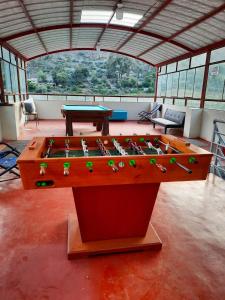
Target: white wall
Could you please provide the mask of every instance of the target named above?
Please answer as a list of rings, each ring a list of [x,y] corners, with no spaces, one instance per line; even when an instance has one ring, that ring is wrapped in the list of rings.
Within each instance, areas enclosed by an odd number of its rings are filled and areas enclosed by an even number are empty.
[[[35,101],[35,103],[39,117],[39,119],[61,119],[63,118],[61,112],[61,106],[65,104],[70,105],[76,104],[77,105],[88,105],[88,104],[92,105],[92,104],[105,106],[112,109],[117,110],[126,110],[128,113],[128,120],[138,120],[138,113],[143,110],[149,110],[150,105],[149,102],[137,102],[133,103],[119,102],[86,102],[70,101],[50,100],[46,101],[42,100],[43,101]]]
[[[205,139],[203,140],[211,141],[212,136],[213,132],[213,120],[216,119],[220,120],[225,121],[225,111],[204,109],[202,116],[202,122],[201,127],[200,138]],[[221,131],[222,129],[225,134],[225,124],[221,125],[220,126],[219,128]]]
[[[17,140],[19,136],[20,130],[20,124],[22,119],[21,106],[19,102],[17,102],[12,105],[8,106],[1,106],[0,109],[1,130],[1,132],[0,139],[13,140]]]
[[[164,115],[166,108],[170,108],[178,111],[182,111],[186,112],[186,117],[184,131],[184,136],[192,138],[199,137],[210,142],[212,136],[213,128],[213,120],[216,119],[225,120],[225,111],[204,109],[205,110],[200,109],[170,105],[163,105],[162,115]],[[23,122],[23,118],[20,107],[20,103],[16,103],[11,106],[0,106],[0,142],[2,139],[15,140],[19,137],[20,123]],[[61,110],[61,106],[64,104],[84,104],[84,102],[70,101],[64,101],[56,100],[50,101],[35,101],[40,119],[62,119]],[[124,110],[128,111],[128,120],[138,120],[138,113],[143,110],[149,110],[150,103],[146,102],[135,103],[117,102],[98,102],[96,103],[116,110]],[[92,104],[92,102],[85,102],[85,104]],[[225,126],[221,126],[221,129],[225,130]]]

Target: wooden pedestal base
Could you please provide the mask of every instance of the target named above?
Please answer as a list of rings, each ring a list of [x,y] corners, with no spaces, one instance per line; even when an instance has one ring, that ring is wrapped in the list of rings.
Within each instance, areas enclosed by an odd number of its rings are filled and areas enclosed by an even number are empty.
[[[146,235],[143,237],[116,239],[96,241],[86,242],[82,242],[78,222],[75,214],[70,214],[68,218],[68,248],[67,252],[69,260],[70,259],[91,256],[91,255],[111,253],[117,253],[133,251],[144,250],[160,250],[162,246],[162,243],[156,232],[150,222],[149,224]]]

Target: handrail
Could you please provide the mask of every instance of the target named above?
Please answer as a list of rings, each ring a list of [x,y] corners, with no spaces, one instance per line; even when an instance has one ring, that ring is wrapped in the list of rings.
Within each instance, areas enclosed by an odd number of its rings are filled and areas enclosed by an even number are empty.
[[[214,154],[214,158],[210,166],[210,171],[215,174],[224,179],[225,179],[225,151],[224,153],[225,145],[225,139],[224,141],[223,137],[225,134],[225,129],[224,132],[220,132],[218,125],[219,124],[225,124],[225,121],[216,119],[214,119],[213,122],[214,126],[213,129],[213,133],[211,143],[210,151]]]
[[[27,95],[32,96],[43,96],[47,98],[42,100],[43,101],[49,101],[49,98],[56,97],[64,98],[63,101],[78,100],[76,99],[69,99],[73,97],[77,98],[81,97],[83,98],[82,102],[109,102],[110,98],[113,98],[117,100],[110,99],[112,100],[110,102],[129,102],[128,98],[129,99],[135,99],[136,101],[131,100],[130,102],[138,103],[139,102],[147,102],[146,100],[150,100],[149,102],[152,102],[153,102],[154,96],[152,95],[106,95],[80,94],[66,94],[46,93],[30,93]],[[143,101],[139,100],[142,99],[147,99]]]

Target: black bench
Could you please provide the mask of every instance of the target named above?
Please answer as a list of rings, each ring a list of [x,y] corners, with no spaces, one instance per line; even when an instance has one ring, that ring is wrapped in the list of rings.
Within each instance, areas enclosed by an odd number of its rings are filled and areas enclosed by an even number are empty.
[[[167,129],[168,128],[183,128],[184,126],[185,116],[185,112],[176,111],[171,109],[166,109],[166,111],[163,118],[157,118],[151,119],[151,120],[153,124],[153,128],[155,128],[156,123],[157,124],[164,127],[164,132],[166,135]]]

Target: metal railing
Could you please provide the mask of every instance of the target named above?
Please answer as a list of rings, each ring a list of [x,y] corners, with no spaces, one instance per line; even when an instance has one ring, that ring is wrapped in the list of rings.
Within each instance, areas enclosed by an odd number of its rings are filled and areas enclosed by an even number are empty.
[[[132,102],[136,103],[141,102],[153,102],[154,100],[154,96],[152,95],[91,95],[85,94],[87,95],[69,94],[64,94],[42,93],[29,93],[29,97],[30,96],[34,98],[34,100],[45,101],[52,101],[56,100],[61,101],[69,101],[90,102]]]
[[[225,125],[225,121],[215,119],[213,122],[214,124],[213,133],[210,150],[214,155],[210,168],[210,171],[214,174],[224,179],[225,179],[225,128],[225,126],[222,130],[220,125],[223,124]]]

